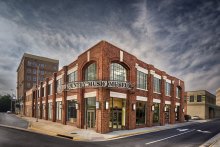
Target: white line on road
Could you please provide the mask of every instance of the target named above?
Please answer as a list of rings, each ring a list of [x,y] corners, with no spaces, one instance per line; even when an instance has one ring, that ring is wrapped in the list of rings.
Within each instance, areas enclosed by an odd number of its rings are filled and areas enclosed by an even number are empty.
[[[193,130],[192,130],[178,134],[171,136],[161,139],[157,140],[147,143],[144,144],[148,145],[151,144],[165,140],[178,136],[191,132],[195,130],[194,128]]]

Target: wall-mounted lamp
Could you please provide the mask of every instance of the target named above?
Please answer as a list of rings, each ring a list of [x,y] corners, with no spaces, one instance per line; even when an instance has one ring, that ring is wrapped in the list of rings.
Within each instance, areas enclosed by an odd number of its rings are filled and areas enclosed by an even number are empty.
[[[183,114],[185,111],[183,107],[183,109]]]
[[[151,110],[154,111],[155,109],[154,105],[152,105]]]
[[[109,108],[109,102],[107,100],[105,103],[105,109],[108,110]]]
[[[167,111],[167,107],[164,107],[164,111],[166,112]]]
[[[80,109],[79,108],[79,104],[77,102],[75,105],[76,110]]]
[[[135,111],[136,109],[136,104],[134,104],[136,103],[132,104],[132,110]]]
[[[177,112],[177,108],[176,107],[174,111]]]
[[[96,101],[96,109],[99,109],[100,108],[100,104],[99,101]]]

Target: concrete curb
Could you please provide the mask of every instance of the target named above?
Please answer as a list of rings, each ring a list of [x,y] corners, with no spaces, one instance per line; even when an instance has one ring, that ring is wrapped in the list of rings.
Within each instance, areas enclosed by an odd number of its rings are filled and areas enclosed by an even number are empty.
[[[213,137],[200,146],[201,147],[213,147],[220,139],[220,133],[219,133]]]

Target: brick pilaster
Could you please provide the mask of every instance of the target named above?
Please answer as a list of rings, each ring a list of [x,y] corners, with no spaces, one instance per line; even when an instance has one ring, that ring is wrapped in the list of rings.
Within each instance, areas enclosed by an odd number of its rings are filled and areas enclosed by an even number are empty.
[[[62,124],[66,125],[67,115],[66,116],[67,112],[67,100],[66,102],[67,97],[67,93],[66,89],[63,89],[62,92]],[[64,72],[62,80],[63,80],[62,83],[63,86],[67,84],[67,73],[68,67],[66,66],[64,66],[63,69]]]
[[[48,120],[48,96],[49,92],[48,89],[49,91],[48,86],[49,78],[46,78],[46,82],[45,89],[46,87],[45,91],[46,89],[45,95],[46,93],[45,98],[45,120]]]
[[[53,77],[52,90],[52,121],[55,122],[56,120],[56,81],[57,73],[53,73]]]

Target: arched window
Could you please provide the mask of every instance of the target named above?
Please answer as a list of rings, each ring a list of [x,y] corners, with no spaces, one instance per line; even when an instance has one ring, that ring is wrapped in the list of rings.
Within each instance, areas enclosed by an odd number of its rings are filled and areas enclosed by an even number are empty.
[[[96,80],[96,63],[93,63],[89,65],[85,70],[85,75],[84,76],[86,81],[92,80]]]
[[[110,80],[119,81],[127,81],[127,72],[125,68],[121,65],[117,63],[112,63],[110,69]]]

